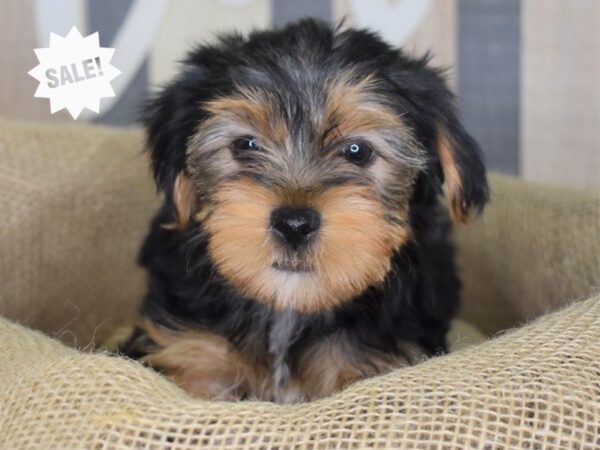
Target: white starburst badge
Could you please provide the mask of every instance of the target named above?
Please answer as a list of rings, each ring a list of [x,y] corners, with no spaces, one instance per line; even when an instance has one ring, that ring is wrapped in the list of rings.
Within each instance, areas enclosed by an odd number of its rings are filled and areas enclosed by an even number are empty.
[[[66,108],[75,120],[85,108],[99,114],[100,99],[106,97],[114,97],[115,94],[110,84],[111,80],[118,76],[121,72],[109,63],[114,53],[114,48],[100,47],[98,33],[94,33],[84,38],[74,26],[65,38],[54,33],[50,33],[50,43],[48,48],[33,49],[40,63],[27,73],[39,81],[39,85],[34,95],[35,97],[48,98],[50,102],[50,109],[52,114]]]

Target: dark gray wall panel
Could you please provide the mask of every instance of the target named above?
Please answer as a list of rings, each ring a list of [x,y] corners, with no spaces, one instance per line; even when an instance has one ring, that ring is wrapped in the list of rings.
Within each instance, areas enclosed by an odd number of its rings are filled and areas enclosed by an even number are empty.
[[[273,0],[273,21],[274,25],[282,25],[290,21],[296,20],[300,18],[308,16],[320,18],[326,20],[331,20],[332,16],[331,0],[306,0],[302,1],[284,0]]]
[[[510,174],[519,174],[520,84],[520,0],[458,0],[458,90],[462,115],[467,130],[473,135],[480,144],[484,152],[488,168]]]

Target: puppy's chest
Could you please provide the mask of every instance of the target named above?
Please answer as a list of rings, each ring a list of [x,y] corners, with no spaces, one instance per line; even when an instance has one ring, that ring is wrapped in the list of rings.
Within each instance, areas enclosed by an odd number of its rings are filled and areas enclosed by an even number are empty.
[[[304,401],[329,395],[353,381],[387,371],[392,367],[409,364],[405,357],[370,353],[360,349],[343,331],[332,331],[321,337],[307,339],[307,325],[294,313],[283,312],[270,319],[266,327],[249,334],[234,345],[224,337],[210,332],[204,332],[168,341],[152,336],[153,340],[161,346],[157,351],[147,355],[145,360],[171,378],[192,395],[201,398],[232,399],[256,399],[286,403]]]

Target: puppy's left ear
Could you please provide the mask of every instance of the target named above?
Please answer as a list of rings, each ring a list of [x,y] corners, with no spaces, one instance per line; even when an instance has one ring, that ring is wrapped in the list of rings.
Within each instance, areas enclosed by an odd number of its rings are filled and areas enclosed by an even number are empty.
[[[467,223],[472,216],[480,213],[489,197],[489,192],[484,165],[479,147],[475,141],[465,130],[458,120],[454,111],[452,107],[442,115],[437,117],[435,129],[435,145],[443,178],[442,188],[449,205],[450,216],[455,223]]]
[[[485,169],[481,152],[476,142],[466,131],[458,119],[453,95],[446,85],[442,71],[429,67],[429,55],[419,60],[412,60],[400,53],[389,75],[390,79],[394,82],[401,99],[403,111],[413,118],[413,124],[426,148],[434,165],[433,170],[436,174],[436,183],[440,183],[448,203],[451,217],[455,223],[467,223],[470,217],[481,212],[489,197],[489,193]]]

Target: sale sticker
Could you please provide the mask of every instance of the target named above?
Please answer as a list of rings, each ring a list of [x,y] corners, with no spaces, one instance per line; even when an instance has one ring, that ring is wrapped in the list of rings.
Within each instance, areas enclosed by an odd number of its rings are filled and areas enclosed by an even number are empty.
[[[75,120],[85,108],[99,114],[101,98],[116,96],[109,82],[122,73],[109,63],[114,53],[114,48],[100,47],[98,32],[83,37],[75,26],[65,37],[50,32],[50,47],[33,49],[40,63],[27,73],[38,80],[39,84],[34,96],[50,99],[50,109],[52,114],[66,108]]]

